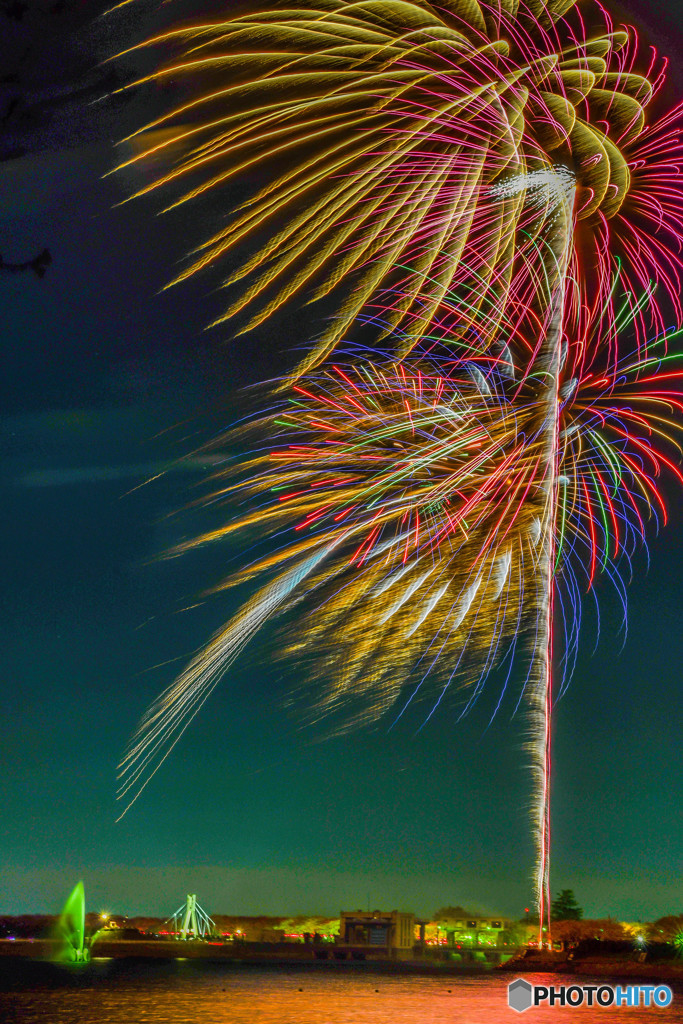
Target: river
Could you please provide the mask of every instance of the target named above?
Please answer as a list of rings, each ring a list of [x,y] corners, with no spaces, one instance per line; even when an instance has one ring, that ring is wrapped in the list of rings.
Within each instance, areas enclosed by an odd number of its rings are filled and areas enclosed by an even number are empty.
[[[511,1019],[542,1023],[569,1020],[610,1022],[652,1020],[665,1024],[683,1021],[683,990],[677,981],[672,1004],[665,1008],[538,1007],[520,1015],[507,1006],[507,985],[515,976],[495,974],[422,976],[380,972],[361,965],[341,966],[253,967],[177,960],[169,962],[96,961],[92,965],[58,968],[51,965],[3,963],[0,1015],[3,1024],[433,1024],[494,1024]],[[590,984],[592,979],[541,975],[525,976],[533,984]]]

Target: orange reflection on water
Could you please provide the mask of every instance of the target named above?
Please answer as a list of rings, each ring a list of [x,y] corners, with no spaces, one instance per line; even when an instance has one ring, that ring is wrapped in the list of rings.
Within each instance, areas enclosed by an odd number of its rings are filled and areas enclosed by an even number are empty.
[[[191,962],[102,963],[81,973],[64,974],[64,984],[33,985],[26,990],[0,993],[0,1020],[29,1024],[267,1024],[437,1024],[498,1024],[502,1021],[520,1021],[541,1024],[599,1021],[603,1024],[657,1019],[660,1024],[673,1024],[682,1020],[683,993],[678,985],[673,1004],[666,1009],[643,1008],[539,1007],[520,1015],[507,1006],[507,986],[515,975],[501,974],[419,976],[383,973],[358,965],[331,965],[314,969],[283,967],[254,967]],[[531,984],[587,984],[591,979],[528,974]]]

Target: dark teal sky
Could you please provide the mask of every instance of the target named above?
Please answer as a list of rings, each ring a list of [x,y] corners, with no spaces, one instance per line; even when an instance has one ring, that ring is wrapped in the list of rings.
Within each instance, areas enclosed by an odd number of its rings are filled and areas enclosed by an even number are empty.
[[[220,301],[205,280],[157,295],[185,248],[203,232],[194,213],[158,219],[152,202],[116,207],[126,183],[100,177],[114,162],[110,143],[95,138],[0,164],[0,251],[6,259],[24,259],[48,244],[55,260],[43,282],[30,275],[0,276],[0,321],[6,354],[2,387],[2,617],[3,684],[0,690],[2,912],[57,910],[78,877],[84,878],[89,908],[132,913],[170,913],[191,890],[209,911],[248,913],[337,912],[342,905],[397,907],[426,914],[449,902],[518,915],[529,902],[533,852],[528,830],[523,715],[511,719],[512,700],[487,729],[496,688],[468,720],[457,722],[457,706],[444,707],[421,732],[419,712],[398,727],[325,740],[325,724],[303,729],[284,707],[295,676],[281,677],[259,661],[259,643],[221,686],[124,822],[115,825],[114,767],[142,710],[231,610],[223,599],[197,596],[229,569],[231,551],[216,549],[180,560],[159,558],[171,544],[202,529],[202,514],[183,511],[195,495],[200,471],[176,472],[131,493],[149,474],[228,424],[236,412],[235,390],[287,364],[281,350],[299,340],[293,312],[258,336],[231,343],[227,335],[201,333]],[[630,633],[622,653],[617,612],[605,587],[601,644],[593,657],[590,627],[572,685],[556,711],[553,888],[573,888],[587,915],[646,919],[681,910],[681,755],[680,668],[683,661],[683,544],[679,495],[673,497],[671,527],[652,542],[649,574],[642,556],[630,595]]]

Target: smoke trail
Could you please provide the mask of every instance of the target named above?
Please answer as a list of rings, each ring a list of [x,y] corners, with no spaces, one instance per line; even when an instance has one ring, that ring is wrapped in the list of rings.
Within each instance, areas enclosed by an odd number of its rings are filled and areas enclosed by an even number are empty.
[[[542,411],[540,434],[543,448],[537,543],[540,547],[537,568],[537,605],[538,623],[529,694],[532,735],[530,743],[531,769],[536,781],[535,804],[532,811],[537,841],[537,860],[535,874],[536,897],[539,909],[539,946],[550,941],[550,796],[553,681],[553,624],[555,545],[558,477],[557,468],[561,408],[560,379],[563,362],[563,320],[568,269],[573,240],[573,223],[576,182],[573,174],[565,166],[552,166],[507,179],[491,189],[493,194],[502,197],[525,191],[526,202],[543,210],[545,223],[544,250],[542,254],[545,273],[545,330],[532,371],[539,379],[539,399]]]

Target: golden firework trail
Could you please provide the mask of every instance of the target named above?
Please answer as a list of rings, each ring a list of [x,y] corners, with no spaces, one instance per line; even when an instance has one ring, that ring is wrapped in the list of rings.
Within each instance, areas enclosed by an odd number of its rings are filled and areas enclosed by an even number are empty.
[[[236,252],[241,262],[224,283],[240,286],[216,324],[235,317],[239,331],[257,329],[280,306],[297,295],[311,301],[333,293],[338,309],[301,369],[324,358],[386,284],[400,288],[400,297],[386,312],[386,329],[403,328],[402,356],[425,332],[456,280],[459,316],[494,341],[502,323],[527,307],[536,284],[519,252],[524,243],[524,190],[494,190],[512,176],[523,180],[560,164],[577,180],[576,218],[582,226],[580,239],[572,237],[566,319],[574,321],[605,305],[603,346],[614,344],[611,320],[612,256],[622,250],[629,256],[623,269],[636,293],[656,278],[678,305],[677,259],[634,221],[634,210],[653,225],[682,224],[666,175],[668,124],[646,128],[644,110],[662,79],[662,67],[650,66],[652,80],[634,70],[639,48],[632,29],[615,28],[598,5],[591,7],[596,30],[590,32],[572,2],[483,4],[474,0],[446,0],[438,5],[414,0],[311,0],[284,8],[252,11],[171,29],[147,42],[176,54],[141,81],[175,81],[190,93],[184,101],[130,137],[138,149],[121,167],[168,155],[171,166],[136,194],[162,189],[172,196],[169,207],[192,202],[242,179],[269,177],[219,229],[198,245],[174,284]],[[243,256],[242,244],[258,237],[257,251]]]

